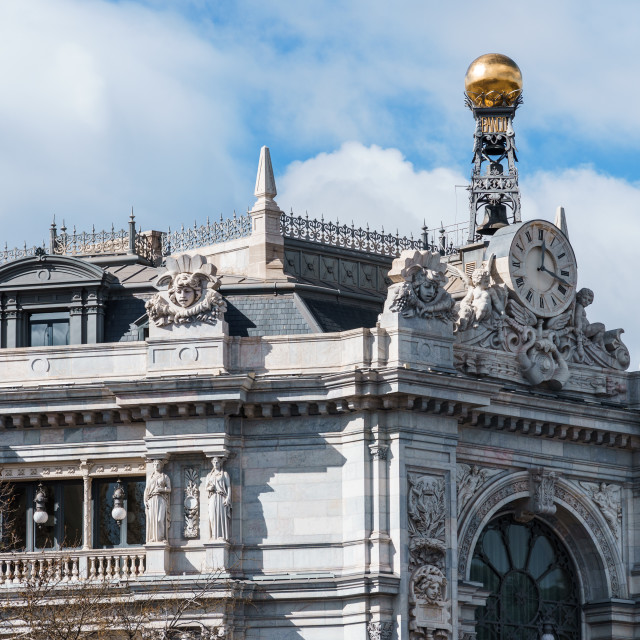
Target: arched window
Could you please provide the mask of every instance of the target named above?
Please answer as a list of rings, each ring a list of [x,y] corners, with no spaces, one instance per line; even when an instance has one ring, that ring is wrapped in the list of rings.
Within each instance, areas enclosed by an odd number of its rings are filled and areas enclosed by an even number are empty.
[[[544,625],[551,625],[555,640],[580,640],[580,610],[578,584],[572,562],[564,547],[549,527],[537,519],[524,523],[517,522],[510,514],[501,516],[492,521],[481,534],[474,552],[471,569],[471,580],[481,582],[491,594],[485,607],[478,609],[476,615],[477,640],[540,640]]]

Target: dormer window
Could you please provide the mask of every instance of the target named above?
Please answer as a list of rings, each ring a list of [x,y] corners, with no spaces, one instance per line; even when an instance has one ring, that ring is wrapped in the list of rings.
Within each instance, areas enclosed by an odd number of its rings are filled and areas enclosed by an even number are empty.
[[[59,312],[37,313],[31,313],[29,316],[29,346],[56,346],[69,344],[70,328],[70,316],[69,312],[57,311]]]

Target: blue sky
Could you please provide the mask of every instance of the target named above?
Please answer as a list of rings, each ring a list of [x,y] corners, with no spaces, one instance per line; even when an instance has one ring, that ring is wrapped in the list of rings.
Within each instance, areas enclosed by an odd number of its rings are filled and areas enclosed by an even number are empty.
[[[608,327],[625,326],[634,369],[640,360],[639,302],[629,293],[638,287],[630,271],[640,224],[640,84],[640,4],[634,0],[517,3],[354,0],[303,2],[287,0],[220,2],[177,0],[108,2],[101,0],[4,0],[0,5],[0,214],[3,244],[41,243],[53,215],[79,228],[124,226],[132,204],[142,228],[164,229],[250,208],[260,145],[270,146],[282,208],[416,234],[425,218],[430,227],[466,218],[466,194],[454,186],[468,181],[474,120],[463,104],[463,79],[468,64],[480,54],[497,50],[516,59],[523,72],[525,101],[516,118],[524,218],[552,218],[557,205],[564,204],[580,267],[580,286],[591,286],[597,295],[589,317],[605,321]]]

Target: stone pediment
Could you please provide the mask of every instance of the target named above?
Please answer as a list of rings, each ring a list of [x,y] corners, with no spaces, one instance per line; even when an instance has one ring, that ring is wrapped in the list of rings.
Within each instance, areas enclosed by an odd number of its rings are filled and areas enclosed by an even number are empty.
[[[43,255],[15,261],[0,267],[0,290],[8,290],[58,287],[99,286],[113,279],[105,270],[98,266],[78,258],[66,256]]]

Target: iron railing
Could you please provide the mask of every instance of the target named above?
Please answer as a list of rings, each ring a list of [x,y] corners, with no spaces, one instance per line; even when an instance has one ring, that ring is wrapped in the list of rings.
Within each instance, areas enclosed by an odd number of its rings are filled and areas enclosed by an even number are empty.
[[[349,225],[320,220],[283,213],[281,217],[281,229],[283,236],[378,255],[396,257],[405,249],[438,251],[444,255],[454,253],[463,243],[464,230],[463,225],[452,225],[440,228],[438,238],[433,231],[430,236],[426,223],[422,228],[421,238],[402,237],[398,234],[385,234],[384,229],[380,232],[366,228],[356,228],[354,224]]]
[[[411,249],[419,250],[423,248],[423,240],[404,237],[400,237],[398,233],[394,234],[387,234],[373,230],[358,228],[337,222],[309,219],[308,214],[304,217],[283,213],[281,217],[281,231],[285,237],[297,239],[379,255],[396,257],[402,250]]]
[[[169,228],[168,232],[162,234],[162,255],[165,256],[184,251],[220,243],[249,236],[252,229],[250,214],[238,216],[234,213],[233,217],[226,219],[220,218],[220,222],[210,222],[208,218],[206,224],[198,226],[195,222],[193,227],[181,227],[180,230],[173,231]]]
[[[44,244],[41,246],[37,246],[27,247],[26,242],[23,248],[17,248],[9,249],[6,243],[3,251],[0,251],[0,265],[23,258],[32,257],[36,257],[40,255],[44,255],[46,251]]]
[[[9,249],[0,252],[0,265],[25,257],[36,257],[45,254],[75,256],[119,255],[123,254],[136,255],[155,263],[165,256],[250,236],[252,232],[252,223],[250,214],[238,216],[234,213],[234,217],[204,224],[172,231],[142,233],[136,230],[132,212],[127,229],[96,231],[94,226],[90,232],[73,230],[69,232],[63,221],[59,234],[55,221],[51,224],[49,247],[37,246]],[[424,224],[420,238],[408,237],[372,230],[334,222],[282,213],[280,217],[281,234],[285,237],[383,256],[396,257],[405,249],[438,251],[443,255],[454,254],[465,242],[467,225],[459,224],[444,226],[431,230]]]

